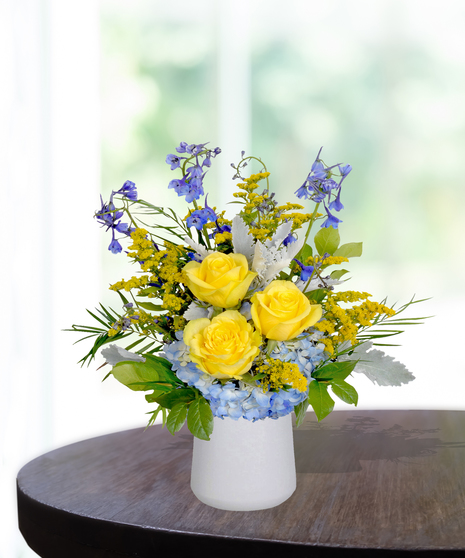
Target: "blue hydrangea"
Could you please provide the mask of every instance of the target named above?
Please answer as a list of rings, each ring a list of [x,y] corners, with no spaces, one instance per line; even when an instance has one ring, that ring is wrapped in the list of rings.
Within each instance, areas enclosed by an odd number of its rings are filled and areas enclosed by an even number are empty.
[[[223,384],[217,379],[201,371],[190,358],[189,347],[185,345],[182,339],[182,332],[176,332],[176,342],[165,345],[164,357],[172,363],[172,370],[176,373],[177,377],[188,385],[196,387],[209,402],[214,416],[222,418],[227,417],[237,420],[242,417],[247,420],[252,421],[268,418],[276,419],[290,413],[296,405],[305,400],[307,393],[294,389],[264,392],[259,386],[255,387],[240,381],[229,381]],[[317,343],[323,334],[315,331],[311,334],[303,334],[293,342],[279,342],[273,352],[271,357],[297,364],[301,373],[305,375],[308,381],[312,381],[311,374],[315,367],[324,357],[324,346]]]

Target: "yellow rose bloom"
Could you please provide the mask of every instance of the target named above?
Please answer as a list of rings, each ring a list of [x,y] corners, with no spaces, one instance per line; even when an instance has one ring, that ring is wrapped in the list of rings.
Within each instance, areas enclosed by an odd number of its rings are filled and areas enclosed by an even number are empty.
[[[219,252],[215,252],[208,255],[201,263],[192,260],[182,268],[186,278],[186,285],[198,299],[217,307],[228,308],[236,306],[244,297],[252,281],[257,274],[249,270],[246,257],[241,254],[226,254]]]
[[[315,324],[322,316],[322,308],[320,304],[312,305],[304,294],[291,281],[274,280],[262,291],[254,294],[252,298],[251,314],[256,327],[263,335],[269,339],[280,341],[285,341],[294,338],[304,330]]]
[[[203,371],[219,379],[234,378],[240,379],[241,375],[249,371],[255,358],[259,353],[259,347],[261,343],[261,335],[249,324],[244,316],[235,310],[228,310],[211,319],[203,318],[190,321],[185,328],[183,337],[184,343],[190,347],[190,358]]]

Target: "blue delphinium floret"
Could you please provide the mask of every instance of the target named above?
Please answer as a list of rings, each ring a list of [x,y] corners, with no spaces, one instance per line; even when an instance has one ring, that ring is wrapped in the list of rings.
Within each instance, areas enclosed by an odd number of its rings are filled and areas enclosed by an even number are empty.
[[[113,254],[117,254],[121,252],[122,251],[122,247],[120,243],[113,236],[112,240],[108,248],[108,250],[112,252]]]
[[[297,241],[297,237],[290,233],[283,241],[282,244],[286,247],[291,244]]]
[[[307,266],[298,260],[294,258],[294,260],[301,268],[301,272],[300,279],[303,281],[307,281],[312,275],[314,271],[314,266]]]
[[[329,209],[337,211],[344,209],[344,207],[340,200],[340,198],[341,188],[339,188],[336,198],[329,204]]]
[[[208,218],[204,216],[203,212],[202,211],[204,210],[197,210],[193,212],[192,212],[188,218],[186,219],[186,223],[188,227],[194,227],[198,230],[202,230],[203,226],[208,222]]]
[[[197,254],[194,252],[191,251],[187,252],[187,255],[190,260],[196,261],[200,263],[202,262],[202,258]]]
[[[116,195],[119,194],[133,201],[137,201],[137,192],[136,188],[135,183],[129,180],[128,179],[118,191],[112,193],[112,195]]]
[[[349,164],[345,165],[339,165],[339,169],[341,174],[344,178],[351,172],[352,168],[353,167]]]
[[[342,221],[330,213],[329,209],[325,206],[325,211],[326,209],[327,216],[326,220],[322,223],[321,227],[329,228],[330,226],[336,229],[338,228],[338,224]]]
[[[172,154],[168,154],[166,158],[166,163],[170,165],[171,170],[175,170],[175,169],[180,167],[180,165],[181,159],[177,156]]]

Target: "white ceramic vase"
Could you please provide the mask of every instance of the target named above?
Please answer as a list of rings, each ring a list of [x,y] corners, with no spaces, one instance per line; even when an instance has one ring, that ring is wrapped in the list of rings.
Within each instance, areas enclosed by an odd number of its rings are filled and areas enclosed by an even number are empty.
[[[193,492],[199,500],[208,505],[219,509],[237,511],[250,511],[270,508],[279,505],[292,495],[296,487],[296,475],[291,413],[276,420],[269,418],[252,422],[241,418],[236,421],[229,418],[220,419],[214,416],[214,428],[210,441],[204,441],[194,437],[191,486]]]

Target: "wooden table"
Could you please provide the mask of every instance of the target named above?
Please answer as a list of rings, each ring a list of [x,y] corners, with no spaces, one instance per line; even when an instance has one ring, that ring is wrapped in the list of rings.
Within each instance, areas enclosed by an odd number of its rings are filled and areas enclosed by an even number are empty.
[[[58,449],[35,459],[22,468],[18,476],[19,527],[27,542],[40,556],[48,558],[185,557],[219,558],[370,557],[407,557],[465,556],[465,411],[354,410],[334,412],[320,424],[311,413],[295,435],[297,490],[289,500],[276,508],[253,512],[218,511],[199,502],[189,490],[192,436],[184,429],[174,437],[159,426],[125,431],[87,440]],[[239,482],[246,469],[224,481]]]

